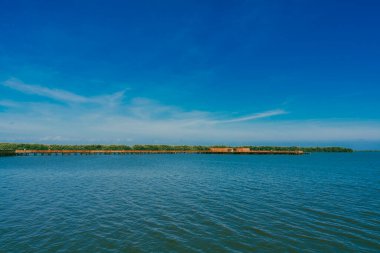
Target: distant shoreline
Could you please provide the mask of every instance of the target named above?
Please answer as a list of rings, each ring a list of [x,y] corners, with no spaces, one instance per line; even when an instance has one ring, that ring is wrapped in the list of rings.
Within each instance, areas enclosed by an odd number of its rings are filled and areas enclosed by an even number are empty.
[[[308,153],[301,151],[272,151],[268,150],[258,151],[212,151],[214,150],[206,151],[186,151],[180,150],[176,151],[144,150],[16,150],[12,152],[9,152],[8,155],[22,156],[49,155],[124,155],[159,154],[212,154],[247,155],[303,155]]]
[[[103,145],[99,144],[95,145],[71,145],[49,144],[15,143],[0,143],[0,155],[4,156],[11,155],[31,155],[38,154],[42,155],[61,154],[176,154],[180,153],[213,154],[277,154],[300,155],[312,152],[353,152],[353,149],[342,147],[307,147],[285,146],[227,146],[221,145],[217,146],[185,145],[135,145],[131,146],[125,145]]]

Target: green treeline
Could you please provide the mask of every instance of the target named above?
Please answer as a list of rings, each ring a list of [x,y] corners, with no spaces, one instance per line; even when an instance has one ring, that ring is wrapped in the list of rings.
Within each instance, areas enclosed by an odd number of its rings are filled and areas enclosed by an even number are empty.
[[[54,144],[50,145],[44,144],[34,144],[12,143],[0,143],[0,150],[50,150],[104,150],[129,150],[133,149],[129,146],[125,145],[62,145]]]
[[[229,147],[227,146],[200,146],[178,145],[136,145],[132,146],[122,145],[62,145],[54,144],[50,145],[44,144],[34,144],[12,143],[0,143],[0,150],[57,150],[145,150],[178,151],[207,151],[211,147]],[[300,147],[292,146],[288,147],[280,146],[242,146],[247,147],[253,150],[261,150],[284,151],[290,151],[301,150],[305,152],[353,152],[353,150],[349,148],[339,147]]]
[[[248,147],[252,150],[264,150],[283,151],[293,151],[300,150],[306,152],[352,152],[354,151],[350,148],[340,147],[300,147],[292,146],[288,147],[278,146],[245,146]]]

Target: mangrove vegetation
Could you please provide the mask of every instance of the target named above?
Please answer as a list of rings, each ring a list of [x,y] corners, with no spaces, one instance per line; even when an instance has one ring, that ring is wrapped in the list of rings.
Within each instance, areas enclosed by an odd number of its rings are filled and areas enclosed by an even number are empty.
[[[131,146],[125,145],[102,145],[98,144],[82,145],[72,145],[50,144],[41,144],[19,143],[0,143],[0,151],[29,150],[138,150],[145,151],[143,150],[161,151],[206,151],[213,147],[231,147],[229,146],[206,146],[194,145],[196,146],[188,145],[135,145]],[[238,146],[241,147],[245,147],[249,148],[253,151],[262,151],[266,150],[275,151],[295,151],[300,150],[306,152],[353,152],[352,148],[338,147],[308,147],[286,146]]]

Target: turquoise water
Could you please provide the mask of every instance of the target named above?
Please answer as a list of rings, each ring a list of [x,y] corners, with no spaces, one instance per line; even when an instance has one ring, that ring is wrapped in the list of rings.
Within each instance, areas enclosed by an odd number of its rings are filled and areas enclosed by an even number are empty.
[[[364,153],[342,154],[335,153],[296,156],[196,155],[137,155],[0,157],[0,252],[231,252],[380,252],[380,153]]]

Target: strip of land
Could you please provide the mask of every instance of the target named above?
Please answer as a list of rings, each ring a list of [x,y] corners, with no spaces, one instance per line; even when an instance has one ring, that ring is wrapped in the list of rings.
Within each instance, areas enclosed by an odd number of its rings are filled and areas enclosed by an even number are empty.
[[[205,151],[192,151],[178,150],[176,151],[164,150],[106,150],[15,150],[14,155],[49,155],[112,155],[143,154],[247,154],[245,155],[254,154],[263,154],[261,155],[270,154],[295,155],[301,155],[306,153],[302,151],[273,151],[269,150],[257,151],[225,151],[221,150],[217,151],[213,150]]]
[[[181,153],[192,154],[258,154],[272,154],[295,155],[300,155],[312,152],[353,152],[352,149],[340,147],[293,147],[275,146],[242,146],[238,147],[222,146],[200,146],[178,145],[136,145],[132,146],[122,145],[68,145],[48,144],[0,143],[0,156],[23,155],[61,155],[76,154],[80,155],[101,154],[177,154]]]

